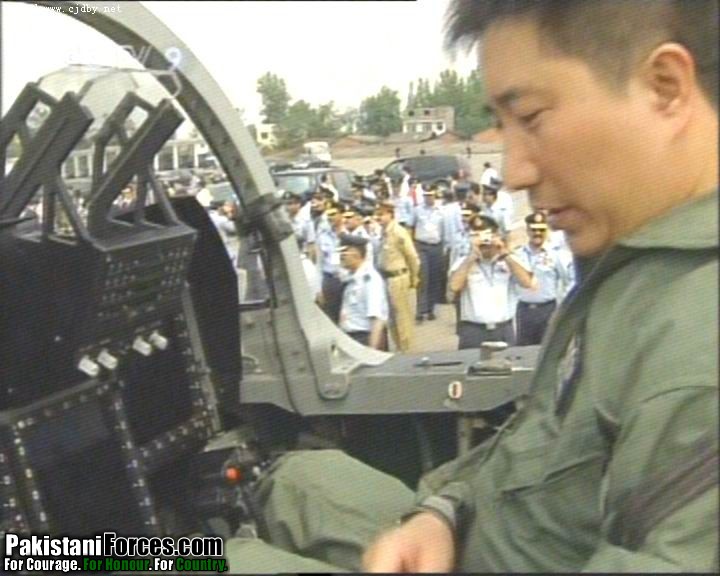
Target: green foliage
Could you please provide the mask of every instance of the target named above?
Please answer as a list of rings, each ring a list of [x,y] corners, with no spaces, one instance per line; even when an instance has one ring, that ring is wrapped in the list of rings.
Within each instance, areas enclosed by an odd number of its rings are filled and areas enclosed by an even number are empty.
[[[262,96],[263,108],[262,112],[266,122],[275,124],[279,146],[283,148],[296,146],[307,140],[319,139],[328,140],[336,137],[343,132],[352,132],[355,124],[361,133],[382,136],[402,131],[401,102],[397,92],[385,86],[376,94],[363,100],[359,110],[350,110],[342,114],[336,112],[333,101],[314,107],[304,100],[292,102],[284,80],[276,75],[269,72],[257,80],[257,91]],[[452,106],[455,111],[455,131],[462,136],[467,137],[492,126],[492,118],[485,108],[486,96],[483,83],[478,72],[473,72],[466,78],[462,78],[454,70],[444,70],[433,84],[428,79],[418,78],[410,105],[417,107]]]
[[[332,139],[338,135],[340,127],[340,119],[332,102],[313,108],[307,101],[299,100],[290,106],[285,119],[279,123],[276,129],[278,143],[281,148],[293,147],[307,140],[320,139]]]
[[[266,123],[279,124],[285,119],[288,113],[288,108],[291,98],[286,87],[285,80],[272,73],[268,72],[257,80],[257,91],[261,96],[263,105],[262,114]]]
[[[363,100],[360,109],[360,132],[366,134],[385,136],[402,130],[402,120],[400,110],[400,99],[397,93],[384,85],[377,94]]]
[[[276,132],[279,148],[293,147],[307,140],[318,139],[330,139],[336,137],[339,133],[343,123],[342,119],[335,109],[332,101],[314,108],[307,102],[301,99],[290,104],[291,98],[286,88],[285,80],[269,72],[257,80],[257,91],[262,96],[263,108],[262,113],[266,122],[276,125]]]

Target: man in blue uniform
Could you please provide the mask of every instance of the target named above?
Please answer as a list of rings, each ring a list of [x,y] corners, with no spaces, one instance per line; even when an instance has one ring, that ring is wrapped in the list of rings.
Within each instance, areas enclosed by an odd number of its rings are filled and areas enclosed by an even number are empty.
[[[414,220],[414,210],[415,206],[412,198],[409,194],[401,195],[399,187],[392,192],[391,200],[395,207],[395,220],[401,225],[406,228],[411,228]]]
[[[374,266],[375,258],[375,248],[372,242],[370,242],[371,238],[369,232],[364,228],[363,224],[364,214],[360,211],[363,209],[356,207],[348,207],[344,213],[345,230],[348,234],[360,237],[368,241],[365,249],[367,261]]]
[[[358,342],[376,349],[384,349],[384,338],[385,328],[388,318],[388,303],[384,281],[367,257],[368,239],[350,234],[343,234],[340,240],[341,265],[350,273],[343,292],[339,324],[341,329]]]
[[[443,300],[442,290],[443,286],[443,213],[440,207],[436,205],[436,187],[423,191],[423,203],[415,208],[413,221],[415,245],[421,264],[421,279],[418,294],[416,320],[421,322],[425,316],[429,320],[435,320],[434,306]]]
[[[537,283],[525,262],[509,252],[499,233],[498,225],[490,217],[480,215],[471,222],[471,252],[465,258],[459,259],[452,265],[448,289],[453,300],[460,298],[459,349],[479,348],[484,341],[504,341],[510,345],[514,344],[513,320],[516,312],[517,292],[520,286],[535,290]]]
[[[544,213],[536,211],[526,217],[528,243],[515,251],[516,255],[528,264],[538,284],[537,290],[519,289],[516,320],[517,336],[517,345],[522,346],[540,344],[550,318],[571,280],[566,266],[555,250],[547,246],[548,228],[547,219]]]
[[[312,221],[302,210],[302,200],[299,194],[287,191],[283,195],[283,199],[296,237],[301,240],[304,247],[304,251],[313,262],[316,258],[315,250],[316,232]]]
[[[327,208],[324,213],[327,218],[328,226],[319,228],[317,237],[318,253],[318,265],[322,273],[322,286],[324,309],[328,316],[336,323],[338,322],[343,288],[341,277],[340,257],[337,250],[340,240],[340,235],[345,231],[343,215],[341,211],[342,207],[336,203],[331,202],[326,204]]]
[[[500,233],[505,240],[509,232],[512,218],[512,200],[509,206],[507,202],[501,202],[499,199],[499,191],[502,186],[502,182],[494,178],[490,183],[482,186],[482,204],[481,213],[496,221],[498,225]]]

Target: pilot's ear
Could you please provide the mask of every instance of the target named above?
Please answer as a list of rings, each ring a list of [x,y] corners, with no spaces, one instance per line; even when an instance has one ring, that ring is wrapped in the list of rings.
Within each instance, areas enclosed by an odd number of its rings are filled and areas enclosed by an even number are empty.
[[[648,91],[653,100],[652,104],[656,112],[666,117],[686,117],[693,97],[697,95],[700,88],[697,76],[695,60],[693,56],[686,47],[678,43],[666,42],[654,49],[641,66],[640,76],[644,86]]]

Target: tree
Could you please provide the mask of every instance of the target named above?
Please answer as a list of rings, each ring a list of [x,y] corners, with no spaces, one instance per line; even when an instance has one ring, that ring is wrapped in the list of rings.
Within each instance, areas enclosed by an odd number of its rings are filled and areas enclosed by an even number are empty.
[[[349,108],[340,114],[338,118],[340,127],[339,132],[346,134],[350,134],[356,132],[360,116],[360,111],[356,108]]]
[[[360,110],[360,120],[361,132],[374,135],[386,136],[394,132],[398,132],[402,130],[402,120],[400,110],[400,99],[397,93],[384,85],[377,94],[363,100]]]
[[[418,108],[434,106],[433,100],[433,96],[429,81],[428,79],[419,78],[417,84],[417,88],[414,96],[413,107]]]
[[[286,87],[285,81],[281,78],[273,73],[268,72],[257,80],[257,91],[262,98],[263,108],[261,112],[266,123],[275,124],[280,124],[287,116],[289,109],[288,107],[291,99]]]
[[[314,112],[314,117],[310,126],[309,133],[309,137],[316,138],[330,139],[335,137],[339,134],[341,126],[341,120],[337,111],[335,110],[333,102],[329,102],[319,106]]]
[[[465,103],[464,99],[465,93],[465,84],[464,80],[460,78],[456,72],[452,70],[446,70],[441,72],[439,80],[436,83],[432,95],[432,101],[434,106],[451,106],[455,108],[456,115],[462,115]]]
[[[459,115],[456,118],[456,128],[458,132],[464,136],[469,137],[476,133],[493,126],[493,120],[491,115],[486,107],[487,98],[484,86],[480,75],[477,71],[473,71],[468,77],[465,84],[464,104]]]
[[[303,100],[299,100],[291,105],[288,109],[286,117],[278,124],[276,131],[279,146],[282,148],[291,147],[301,143],[309,137],[310,133],[310,128],[315,119],[315,114],[310,104]]]

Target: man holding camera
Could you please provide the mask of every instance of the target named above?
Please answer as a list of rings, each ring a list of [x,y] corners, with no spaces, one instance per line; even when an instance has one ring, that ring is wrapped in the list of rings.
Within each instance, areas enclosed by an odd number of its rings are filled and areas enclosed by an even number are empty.
[[[460,299],[459,349],[479,348],[483,341],[503,341],[514,345],[513,321],[517,303],[518,286],[532,290],[536,289],[537,282],[529,268],[518,256],[510,253],[499,232],[497,223],[489,217],[480,215],[472,221],[470,230],[471,246],[470,254],[452,264],[449,285],[449,300]]]

